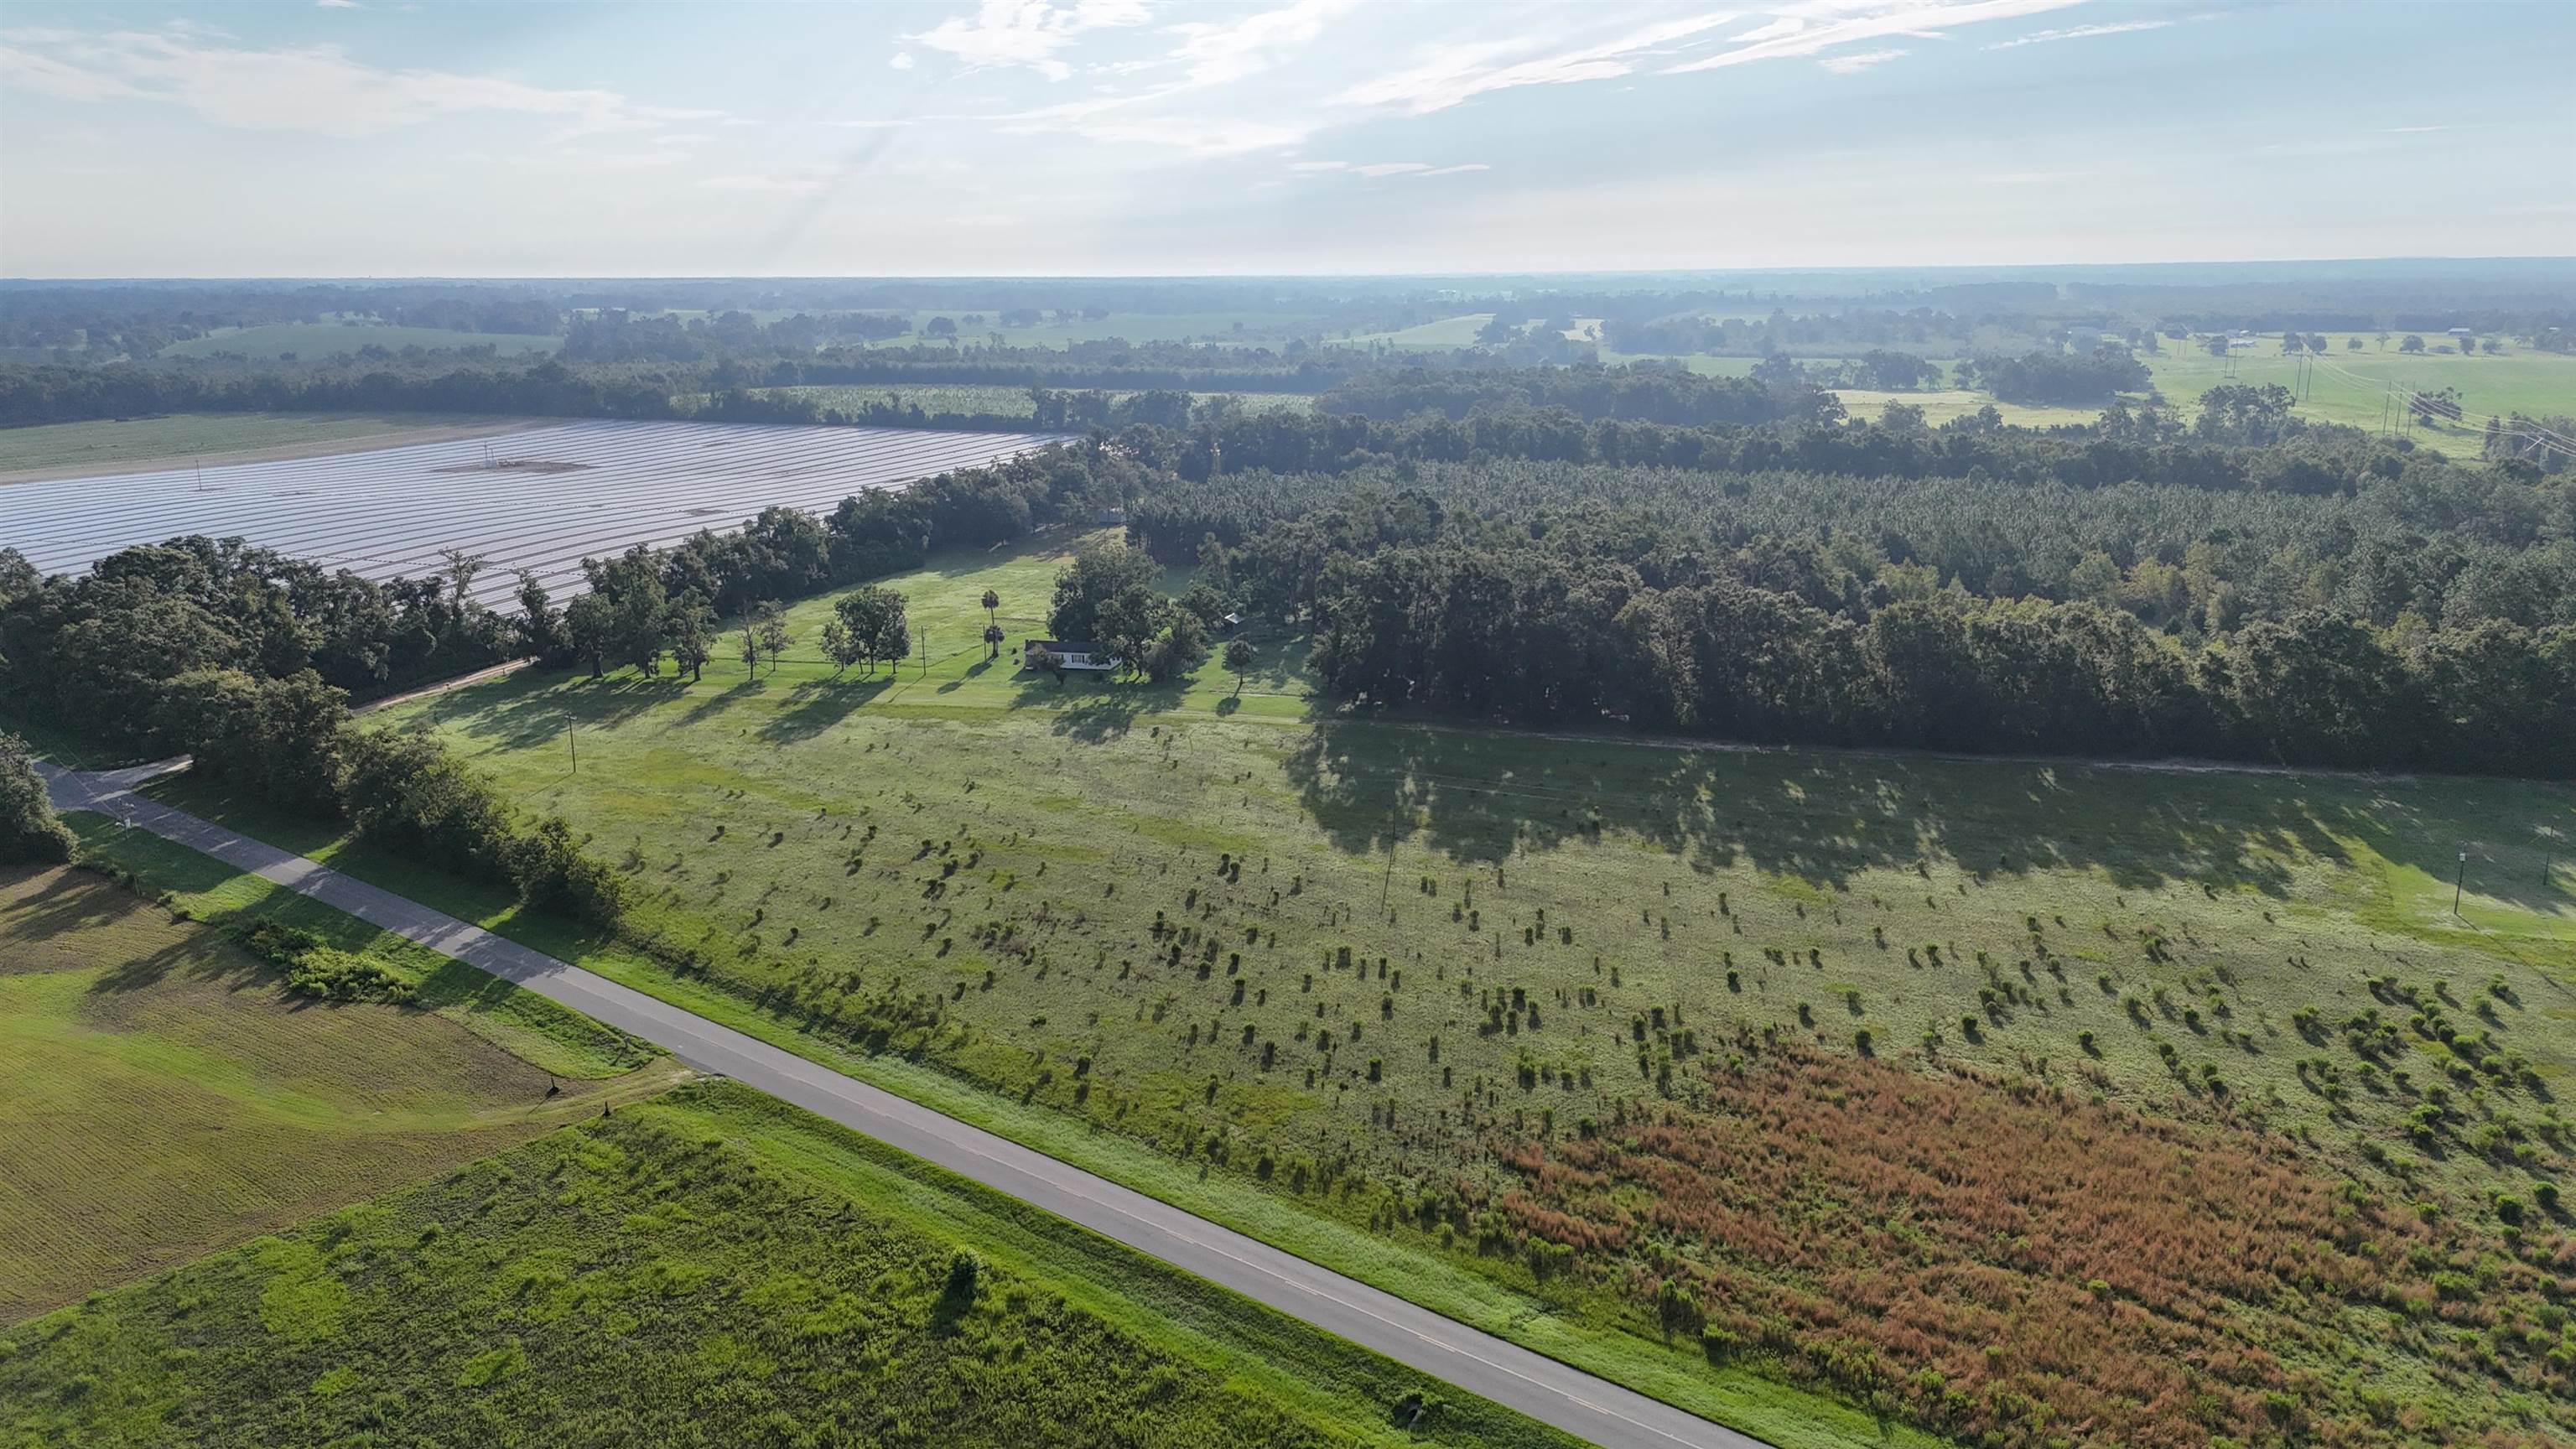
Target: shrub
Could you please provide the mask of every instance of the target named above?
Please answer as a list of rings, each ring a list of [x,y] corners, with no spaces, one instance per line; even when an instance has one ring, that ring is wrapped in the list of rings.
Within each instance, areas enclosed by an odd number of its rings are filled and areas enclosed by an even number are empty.
[[[29,864],[57,864],[70,860],[75,839],[55,814],[43,784],[34,772],[32,752],[21,738],[0,731],[0,865]]]

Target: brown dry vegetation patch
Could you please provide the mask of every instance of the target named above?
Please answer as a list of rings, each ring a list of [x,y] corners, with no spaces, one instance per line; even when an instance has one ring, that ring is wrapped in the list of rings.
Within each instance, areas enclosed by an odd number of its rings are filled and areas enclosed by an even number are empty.
[[[1665,1105],[1587,1138],[1524,1142],[1504,1157],[1520,1180],[1490,1204],[1522,1251],[1589,1269],[1652,1308],[1667,1333],[1699,1333],[1713,1355],[1758,1354],[1898,1416],[1981,1444],[2120,1443],[2124,1445],[2542,1443],[2574,1421],[2566,1301],[2576,1293],[2576,1244],[2545,1218],[2522,1244],[2483,1238],[2308,1169],[2280,1139],[2164,1122],[2025,1085],[1923,1075],[1872,1061],[1747,1052],[1706,1073],[1710,1094],[1697,1105]],[[2409,1385],[2487,1410],[2468,1422],[2424,1408]],[[2517,1423],[2502,1403],[2516,1392],[2556,1409]]]

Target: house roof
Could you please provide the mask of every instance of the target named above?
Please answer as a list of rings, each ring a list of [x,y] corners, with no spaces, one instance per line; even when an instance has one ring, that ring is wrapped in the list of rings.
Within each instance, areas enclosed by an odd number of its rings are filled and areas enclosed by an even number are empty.
[[[1043,649],[1049,652],[1061,654],[1071,653],[1096,654],[1107,652],[1106,646],[1094,641],[1064,641],[1028,639],[1023,644],[1024,652],[1031,649]]]

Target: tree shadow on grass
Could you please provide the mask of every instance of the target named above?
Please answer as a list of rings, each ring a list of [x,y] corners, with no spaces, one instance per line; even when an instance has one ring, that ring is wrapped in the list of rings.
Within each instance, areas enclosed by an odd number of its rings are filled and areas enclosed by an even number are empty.
[[[516,750],[540,745],[561,735],[568,725],[610,729],[647,711],[680,698],[690,687],[687,681],[671,676],[648,677],[622,670],[595,681],[567,678],[534,692],[519,692],[468,711],[449,704],[434,713],[437,723],[453,725],[471,738],[490,741],[502,748]]]
[[[809,680],[796,685],[787,698],[786,705],[755,732],[761,740],[774,744],[790,744],[818,735],[876,697],[895,682],[893,674],[869,677]]]
[[[684,729],[704,722],[741,701],[765,692],[768,682],[762,679],[746,678],[717,693],[697,699],[676,722],[676,728]]]
[[[969,666],[961,678],[949,680],[940,685],[935,692],[943,694],[955,691],[968,681],[979,678],[997,667],[996,659],[989,657],[979,660]]]
[[[1126,736],[1141,715],[1165,713],[1179,706],[1189,687],[1186,678],[1157,682],[1071,677],[1059,684],[1044,676],[1031,675],[1022,684],[1009,705],[1012,710],[1043,709],[1053,712],[1052,732],[1086,743],[1101,743]]]
[[[91,875],[69,870],[56,876],[36,891],[0,907],[0,937],[29,944],[103,927],[132,912],[132,901]],[[0,952],[0,976],[16,969],[13,955]]]
[[[1741,865],[1834,888],[1869,870],[1947,863],[1985,877],[2043,870],[2098,870],[2124,890],[2184,883],[2284,896],[2297,858],[2350,863],[2341,840],[2372,821],[2366,784],[2243,774],[2158,774],[2112,768],[1779,749],[1669,748],[1617,739],[1546,738],[1335,711],[1322,713],[1286,762],[1304,805],[1338,850],[1365,855],[1402,842],[1485,865],[1607,834],[1637,836],[1707,871]]]

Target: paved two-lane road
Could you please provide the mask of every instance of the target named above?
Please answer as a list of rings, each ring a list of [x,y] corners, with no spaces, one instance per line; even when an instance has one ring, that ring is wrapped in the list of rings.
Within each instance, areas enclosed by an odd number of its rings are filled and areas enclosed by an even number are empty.
[[[1060,1216],[1467,1390],[1611,1449],[1766,1449],[1757,1441],[1464,1325],[1167,1204],[381,889],[131,792],[161,767],[84,774],[39,764],[57,809],[101,812],[324,902],[384,929],[527,988],[660,1046],[694,1069],[728,1076]]]

